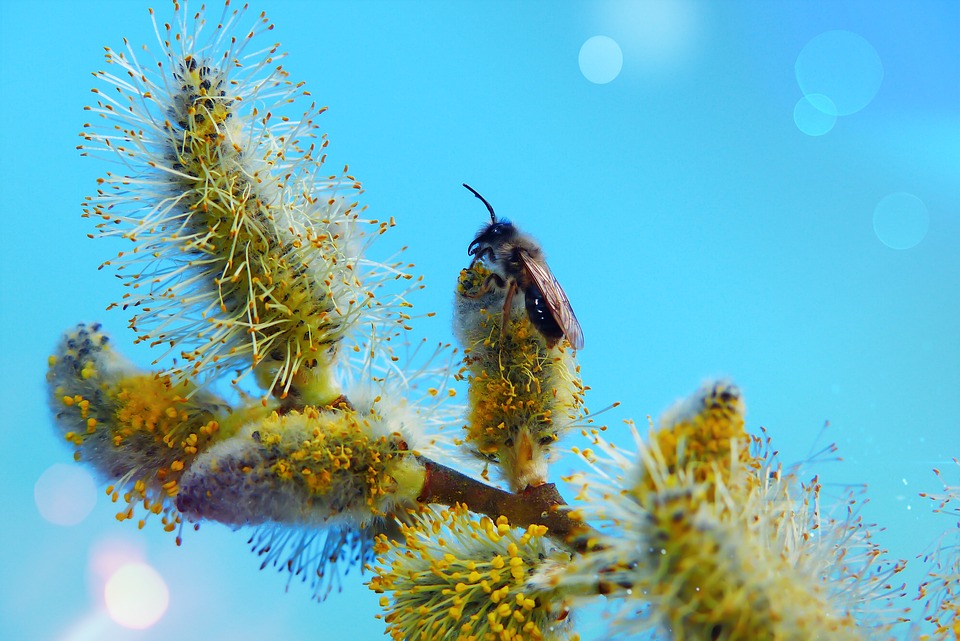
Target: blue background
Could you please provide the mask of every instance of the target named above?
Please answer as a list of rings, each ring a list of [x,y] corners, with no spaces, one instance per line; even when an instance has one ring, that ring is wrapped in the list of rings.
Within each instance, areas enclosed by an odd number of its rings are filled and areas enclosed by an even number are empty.
[[[403,244],[428,283],[415,308],[439,314],[417,326],[435,340],[450,340],[450,292],[470,239],[487,214],[460,183],[476,186],[497,209],[539,238],[582,323],[587,343],[579,357],[592,408],[623,401],[609,417],[611,439],[628,442],[621,418],[654,415],[713,375],[731,376],[745,392],[750,428],[766,427],[785,461],[799,461],[826,442],[837,441],[844,461],[820,468],[829,495],[840,496],[846,484],[869,484],[865,520],[882,524],[878,538],[898,558],[913,559],[956,525],[917,493],[941,488],[931,469],[939,466],[955,485],[960,471],[950,460],[960,451],[960,3],[918,2],[505,3],[258,2],[278,26],[263,42],[278,38],[289,55],[283,66],[330,109],[320,120],[331,139],[330,167],[346,164],[364,184],[371,215],[399,221],[375,251],[386,257]],[[297,583],[284,594],[285,576],[259,571],[242,534],[214,524],[186,533],[181,549],[154,524],[141,531],[112,517],[116,510],[101,492],[94,512],[76,527],[56,526],[42,519],[34,503],[34,482],[52,463],[70,461],[70,448],[53,431],[44,396],[46,358],[63,330],[82,320],[102,320],[123,350],[144,365],[152,356],[132,343],[123,312],[103,310],[122,293],[113,276],[95,269],[116,248],[84,238],[93,226],[78,214],[107,163],[82,159],[75,149],[104,45],[156,44],[144,2],[0,3],[3,147],[2,347],[3,417],[0,638],[65,640],[114,639],[380,638],[377,597],[356,582],[321,606]],[[794,107],[802,97],[794,69],[799,53],[816,35],[841,28],[864,37],[878,53],[885,74],[874,100],[821,136],[808,136],[794,123]],[[140,633],[97,621],[101,600],[90,566],[90,552],[104,541],[127,541],[161,572],[171,589],[171,608],[157,625]],[[918,246],[898,251],[880,242],[872,223],[876,203],[894,192],[910,192],[926,203],[930,228]],[[623,50],[623,71],[609,84],[589,83],[577,64],[581,45],[594,34],[612,37]],[[604,627],[592,614],[583,621],[583,639],[598,638]],[[912,589],[921,573],[917,565],[906,573]],[[169,20],[170,7],[158,2],[159,20]]]

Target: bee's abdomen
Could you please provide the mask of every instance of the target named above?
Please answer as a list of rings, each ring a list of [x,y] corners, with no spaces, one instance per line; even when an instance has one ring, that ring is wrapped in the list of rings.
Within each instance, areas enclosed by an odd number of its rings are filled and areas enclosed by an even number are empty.
[[[553,316],[541,291],[535,285],[531,284],[525,288],[525,306],[530,321],[534,326],[547,340],[548,345],[553,345],[564,336],[563,331]]]

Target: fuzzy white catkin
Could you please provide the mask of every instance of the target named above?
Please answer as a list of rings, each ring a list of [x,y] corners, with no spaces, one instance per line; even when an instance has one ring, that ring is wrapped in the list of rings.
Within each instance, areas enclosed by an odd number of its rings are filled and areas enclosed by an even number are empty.
[[[245,426],[235,435],[217,444],[199,456],[182,480],[178,503],[180,510],[191,520],[208,519],[232,525],[250,525],[270,522],[289,525],[349,523],[359,527],[413,505],[422,487],[426,470],[389,414],[392,403],[361,406],[353,404],[337,408],[307,408],[282,414],[275,413]]]

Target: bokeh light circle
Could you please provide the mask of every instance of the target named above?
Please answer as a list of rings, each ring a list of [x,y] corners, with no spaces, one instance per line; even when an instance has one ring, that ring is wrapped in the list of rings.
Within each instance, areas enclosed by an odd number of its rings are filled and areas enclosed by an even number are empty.
[[[929,227],[929,214],[923,201],[918,197],[912,194],[904,192],[896,192],[885,197],[876,205],[873,215],[873,227],[878,238],[886,245],[894,249],[909,249],[920,243],[926,235]]]
[[[156,623],[166,611],[169,604],[169,591],[165,581],[153,567],[145,563],[136,562],[123,565],[114,572],[107,581],[104,588],[104,601],[110,617],[121,626],[134,629],[144,629]]]
[[[85,519],[95,506],[97,494],[95,482],[88,471],[76,465],[58,463],[51,466],[39,476],[34,486],[34,496],[36,507],[43,518],[51,523],[64,526],[76,525]]]
[[[623,62],[622,52],[617,42],[608,36],[593,36],[585,41],[581,47],[579,54],[579,66],[582,73],[587,80],[596,84],[605,84],[610,82],[618,76],[622,68]]]
[[[837,111],[832,115],[850,115],[862,109],[873,100],[881,85],[884,73],[883,66],[879,55],[872,45],[860,35],[845,30],[836,30],[822,33],[812,39],[803,47],[795,62],[795,71],[798,84],[805,95],[818,94],[828,97]]]
[[[833,129],[837,119],[835,106],[829,98],[821,94],[807,94],[796,103],[794,110],[794,121],[797,127],[804,133],[811,136],[821,136]]]

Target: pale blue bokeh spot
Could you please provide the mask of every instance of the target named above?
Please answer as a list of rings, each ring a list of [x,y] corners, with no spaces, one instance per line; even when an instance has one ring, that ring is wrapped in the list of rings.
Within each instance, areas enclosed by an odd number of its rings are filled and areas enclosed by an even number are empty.
[[[878,203],[873,213],[873,224],[875,233],[884,244],[894,249],[909,249],[920,243],[927,234],[929,226],[929,214],[923,201],[918,197],[912,194],[904,192],[897,192],[887,196]]]
[[[821,94],[807,94],[796,103],[793,115],[796,126],[804,133],[810,136],[821,136],[832,130],[837,120],[835,104],[827,97]]]
[[[622,68],[623,62],[622,52],[617,42],[608,36],[593,36],[585,41],[579,52],[579,66],[582,73],[587,80],[596,84],[605,84],[610,82],[618,76]]]
[[[795,71],[798,84],[805,95],[820,94],[828,97],[834,104],[836,111],[835,115],[849,115],[861,110],[871,102],[879,90],[883,79],[884,71],[880,57],[875,48],[860,35],[844,30],[823,32],[809,41],[802,49],[796,60]]]
[[[57,525],[70,526],[78,524],[86,518],[94,508],[98,492],[91,474],[81,466],[62,463],[55,463],[40,475],[34,486],[34,498],[37,509],[44,519]]]
[[[708,10],[699,0],[635,0],[637,1],[595,3],[598,30],[610,35],[630,53],[630,71],[647,79],[688,72],[707,44],[704,33],[707,29]]]

